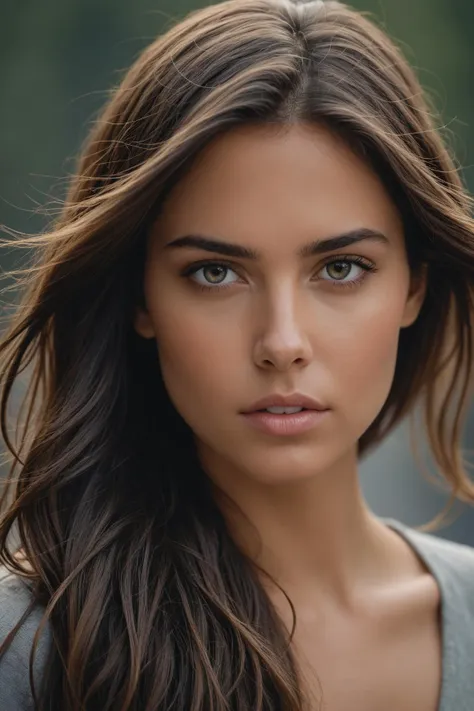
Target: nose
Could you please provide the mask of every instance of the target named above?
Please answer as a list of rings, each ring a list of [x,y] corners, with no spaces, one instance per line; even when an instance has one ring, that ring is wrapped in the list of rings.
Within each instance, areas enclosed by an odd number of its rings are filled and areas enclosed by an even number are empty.
[[[293,367],[304,367],[310,362],[312,355],[311,344],[303,325],[304,319],[302,304],[298,303],[298,297],[288,289],[281,289],[280,293],[268,299],[263,309],[262,324],[255,339],[254,350],[254,361],[259,368],[270,370],[286,371]]]

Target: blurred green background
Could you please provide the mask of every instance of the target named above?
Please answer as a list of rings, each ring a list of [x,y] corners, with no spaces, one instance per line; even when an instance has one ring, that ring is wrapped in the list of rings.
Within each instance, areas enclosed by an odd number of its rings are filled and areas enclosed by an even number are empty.
[[[163,30],[190,10],[213,3],[194,0],[19,0],[15,3],[3,0],[0,17],[0,103],[0,223],[16,230],[31,232],[43,229],[47,223],[43,208],[54,206],[64,193],[67,176],[75,170],[75,158],[95,116],[107,98],[108,92],[118,81],[139,52]],[[440,122],[461,166],[465,180],[472,191],[474,186],[474,0],[353,0],[352,7],[369,12],[399,43],[440,113]],[[363,464],[362,476],[366,497],[378,514],[398,517],[413,526],[423,523],[440,510],[445,497],[424,482],[410,454],[405,425],[402,426],[382,447]],[[440,535],[474,544],[474,510],[468,510],[451,526],[440,531]],[[474,445],[474,417],[471,413],[466,433],[465,447]],[[0,264],[4,270],[10,268],[15,253],[3,252]]]

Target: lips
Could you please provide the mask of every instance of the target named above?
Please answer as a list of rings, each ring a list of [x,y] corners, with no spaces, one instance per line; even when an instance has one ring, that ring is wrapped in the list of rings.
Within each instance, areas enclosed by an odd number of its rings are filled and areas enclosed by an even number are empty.
[[[291,398],[295,402],[311,406],[294,413],[295,406],[283,405],[279,406],[274,404],[277,399],[280,403],[282,399],[270,398],[259,401],[253,406],[257,409],[241,414],[248,425],[268,436],[282,438],[300,436],[313,432],[326,421],[330,413],[330,409],[322,409],[320,403],[310,398],[299,397],[299,399]],[[289,409],[288,413],[274,412],[273,407],[281,408],[285,407]],[[260,409],[261,405],[272,408],[271,412],[266,409]]]
[[[296,407],[303,408],[303,410],[324,411],[328,409],[327,407],[317,400],[308,396],[299,393],[295,393],[287,396],[277,394],[268,396],[257,401],[249,408],[242,413],[245,414],[249,414],[254,412],[263,411],[271,407],[287,407],[292,408]]]

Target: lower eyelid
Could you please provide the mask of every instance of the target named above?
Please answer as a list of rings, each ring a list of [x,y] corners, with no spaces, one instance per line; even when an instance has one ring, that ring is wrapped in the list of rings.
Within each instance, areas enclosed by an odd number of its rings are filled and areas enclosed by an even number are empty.
[[[329,286],[337,289],[346,288],[356,287],[364,282],[368,277],[370,273],[368,270],[365,270],[356,278],[348,281],[324,279],[322,281],[326,282]]]

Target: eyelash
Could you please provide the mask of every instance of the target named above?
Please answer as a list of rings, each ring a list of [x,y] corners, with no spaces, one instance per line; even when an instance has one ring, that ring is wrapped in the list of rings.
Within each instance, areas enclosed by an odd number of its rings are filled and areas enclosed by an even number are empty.
[[[324,279],[324,281],[336,288],[353,288],[361,285],[369,273],[374,273],[378,270],[374,263],[360,256],[341,255],[336,258],[330,259],[323,264],[321,269],[333,264],[339,263],[354,264],[361,267],[364,271],[362,275],[356,279],[345,282],[336,280]],[[235,265],[229,262],[216,260],[208,260],[192,264],[182,272],[182,277],[189,278],[200,270],[207,267],[218,266],[238,273]],[[231,284],[209,286],[193,282],[194,286],[203,291],[219,291],[231,287],[235,281]]]

